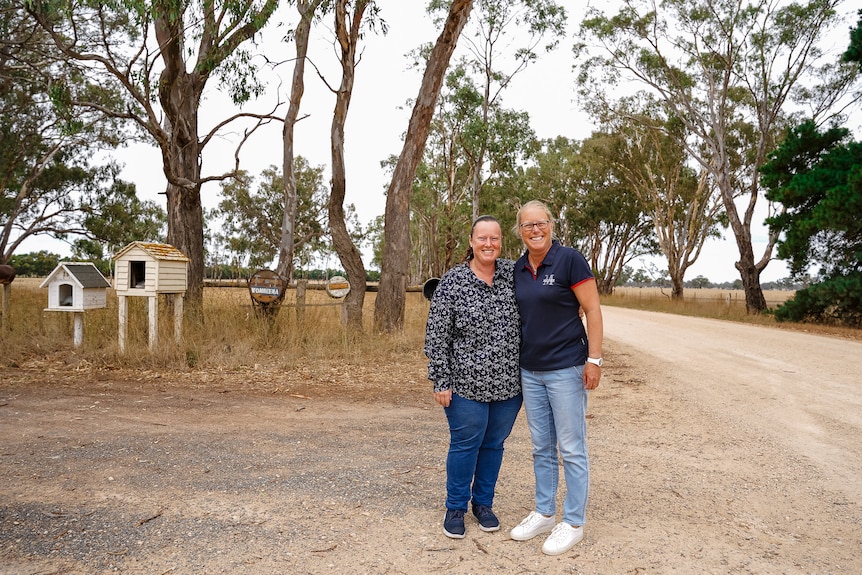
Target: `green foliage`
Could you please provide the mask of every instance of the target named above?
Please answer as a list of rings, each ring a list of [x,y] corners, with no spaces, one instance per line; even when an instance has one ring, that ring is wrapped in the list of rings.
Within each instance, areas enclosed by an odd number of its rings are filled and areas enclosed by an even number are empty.
[[[17,277],[45,277],[53,271],[57,266],[61,259],[60,255],[43,250],[41,251],[14,255],[9,259],[8,264],[15,268]]]
[[[230,182],[222,184],[222,200],[212,216],[225,219],[221,233],[212,238],[233,259],[251,268],[257,269],[268,266],[277,255],[281,239],[281,229],[284,211],[284,186],[282,174],[274,165],[262,171],[260,182],[245,172]],[[323,182],[323,166],[311,167],[303,157],[299,156],[295,160],[295,172],[297,191],[297,212],[294,234],[296,260],[299,268],[307,265],[316,254],[326,249],[328,191]],[[211,253],[211,259],[218,255]]]
[[[842,60],[846,62],[854,62],[858,64],[861,72],[862,70],[862,9],[858,11],[859,17],[856,27],[851,30],[849,46],[843,55]]]
[[[103,243],[111,250],[116,250],[133,241],[145,241],[156,242],[163,241],[166,233],[166,213],[155,202],[147,200],[141,201],[137,196],[135,184],[115,179],[110,187],[95,191],[87,199],[84,205],[86,214],[84,222],[91,237]]]
[[[5,5],[0,23],[0,37],[4,38],[0,66],[0,169],[0,260],[7,259],[28,236],[47,235],[60,238],[70,235],[87,233],[82,223],[82,197],[109,184],[114,174],[112,166],[93,166],[92,159],[98,152],[116,146],[123,136],[116,123],[107,120],[99,107],[107,101],[122,103],[122,99],[70,64],[45,31],[39,28],[22,3],[12,0]],[[30,8],[51,11],[52,7],[32,4]],[[92,107],[81,106],[81,100],[92,102]]]
[[[813,266],[820,268],[819,282],[798,293],[775,312],[779,321],[802,321],[840,324],[857,327],[862,323],[862,233],[862,143],[847,140],[848,130],[841,128],[832,128],[822,132],[809,120],[789,132],[782,145],[770,155],[770,161],[762,169],[762,180],[768,198],[783,205],[785,211],[767,220],[771,227],[784,233],[778,249],[779,258],[790,260],[791,272],[798,278]]]
[[[768,199],[783,205],[784,211],[766,221],[772,228],[783,233],[778,249],[779,258],[789,260],[792,273],[800,275],[813,265],[820,267],[822,276],[839,276],[862,269],[862,219],[858,218],[862,211],[862,142],[847,142],[848,131],[843,128],[832,128],[821,133],[810,120],[789,131],[782,145],[770,155],[770,161],[762,169],[762,181]]]
[[[862,271],[843,275],[832,276],[795,293],[793,297],[777,308],[774,312],[775,319],[782,322],[803,322],[823,324],[832,324],[862,329]]]
[[[521,165],[530,158],[537,145],[526,113],[503,109],[498,104],[486,102],[482,92],[468,72],[469,64],[461,60],[447,76],[439,98],[421,163],[417,170],[411,204],[411,236],[414,253],[411,269],[412,277],[423,279],[438,277],[464,257],[472,221],[475,186],[479,186],[479,212],[492,214],[499,218],[506,234],[518,205],[512,201],[512,182],[518,175]],[[504,250],[520,249],[520,242],[514,235],[504,239]]]
[[[624,1],[616,17],[607,17],[599,6],[588,6],[582,28],[583,43],[577,46],[580,92],[592,110],[600,111],[619,107],[613,85],[631,81],[659,99],[686,126],[686,150],[708,174],[713,185],[717,187],[741,255],[736,265],[745,286],[747,305],[755,313],[766,309],[758,277],[770,260],[776,235],[769,235],[762,255],[754,254],[752,232],[759,191],[758,170],[792,115],[800,106],[816,111],[820,118],[837,112],[853,98],[854,78],[849,66],[839,66],[820,48],[840,21],[835,0],[804,0],[800,2],[727,2],[720,0],[667,0],[657,3],[646,0]]]

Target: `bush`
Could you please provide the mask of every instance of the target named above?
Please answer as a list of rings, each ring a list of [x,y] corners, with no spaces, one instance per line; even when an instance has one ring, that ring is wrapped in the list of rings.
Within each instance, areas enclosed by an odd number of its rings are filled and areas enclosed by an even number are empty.
[[[776,309],[774,314],[777,321],[804,322],[837,325],[856,328],[862,327],[862,271],[845,275],[833,276],[799,291],[790,299]]]

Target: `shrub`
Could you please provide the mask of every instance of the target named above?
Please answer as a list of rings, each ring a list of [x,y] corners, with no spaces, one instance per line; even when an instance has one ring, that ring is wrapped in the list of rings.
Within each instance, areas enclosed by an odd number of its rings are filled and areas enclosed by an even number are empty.
[[[849,274],[833,276],[799,291],[790,299],[776,309],[774,313],[776,320],[782,322],[801,322],[837,325],[856,328],[862,327],[862,271]]]

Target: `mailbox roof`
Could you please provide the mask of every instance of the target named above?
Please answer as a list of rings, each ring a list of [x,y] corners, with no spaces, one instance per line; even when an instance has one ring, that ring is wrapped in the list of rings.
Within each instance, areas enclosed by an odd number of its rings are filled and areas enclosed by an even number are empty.
[[[116,253],[113,257],[115,261],[132,249],[136,247],[142,250],[156,260],[167,260],[188,262],[190,259],[174,246],[166,244],[136,241],[129,244]]]
[[[110,284],[99,271],[92,262],[61,262],[42,283],[39,287],[47,287],[53,280],[58,271],[63,269],[83,288],[105,288],[110,287]]]

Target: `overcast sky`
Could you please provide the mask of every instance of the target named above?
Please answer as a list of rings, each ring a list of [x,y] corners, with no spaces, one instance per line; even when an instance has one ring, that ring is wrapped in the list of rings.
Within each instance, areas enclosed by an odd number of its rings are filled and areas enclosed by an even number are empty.
[[[402,133],[406,130],[410,110],[406,102],[417,95],[422,73],[408,68],[406,53],[425,42],[434,42],[438,34],[423,9],[425,1],[377,0],[389,28],[389,35],[366,34],[346,126],[347,203],[354,203],[363,226],[384,211],[389,176],[379,164],[389,156],[400,153]],[[582,13],[569,7],[569,34],[554,54],[542,54],[538,62],[519,74],[502,99],[506,108],[527,111],[538,138],[551,138],[561,135],[579,140],[587,137],[594,128],[588,116],[580,112],[574,98],[574,78],[571,52],[572,34]],[[335,98],[310,65],[306,67],[306,90],[302,102],[301,115],[309,115],[296,126],[295,150],[313,165],[330,165],[329,132]],[[164,208],[165,181],[158,151],[152,146],[134,145],[116,155],[126,166],[120,177],[135,183],[141,198],[157,200]],[[696,265],[686,273],[687,280],[702,275],[714,282],[731,281],[739,278],[733,264],[739,258],[731,232],[727,232],[725,240],[710,240]],[[281,166],[281,126],[273,124],[257,132],[241,154],[241,168],[254,174],[271,165]],[[339,83],[338,63],[331,45],[328,19],[327,28],[314,31],[310,56],[333,87]],[[244,107],[257,113],[272,107],[281,78],[281,98],[285,101],[293,66],[288,62],[276,71],[264,73],[270,78],[268,95]],[[230,170],[233,163],[233,144],[227,141],[208,146],[203,161],[203,176]],[[230,113],[231,103],[222,95],[214,91],[208,95],[201,117],[201,130]],[[278,41],[283,32],[272,29],[264,36],[269,60],[288,60],[294,53],[293,47]],[[43,240],[27,242],[21,252],[45,248],[68,256],[68,246]],[[788,276],[784,262],[772,261],[760,278],[765,282]],[[206,184],[202,191],[203,204],[210,209],[218,203],[218,184]],[[753,232],[755,258],[760,259],[766,240],[766,229],[759,226]],[[339,267],[334,255],[328,265]],[[659,258],[656,265],[667,268]],[[283,106],[278,113],[281,117],[286,110]]]

